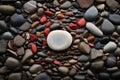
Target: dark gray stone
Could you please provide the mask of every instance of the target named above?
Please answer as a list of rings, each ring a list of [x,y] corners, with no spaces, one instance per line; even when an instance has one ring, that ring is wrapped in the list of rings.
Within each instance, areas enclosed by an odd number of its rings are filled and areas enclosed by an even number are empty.
[[[13,36],[11,32],[6,32],[2,34],[2,38],[6,40],[10,40],[13,39]]]
[[[61,6],[60,4],[60,8],[65,9],[70,8],[72,5],[70,1],[68,1],[64,2]]]
[[[119,26],[120,22],[120,15],[116,14],[110,14],[109,16],[109,20],[114,24],[118,24]]]
[[[36,76],[33,80],[53,80],[49,77],[51,76],[49,76],[45,73],[40,73],[40,74]]]

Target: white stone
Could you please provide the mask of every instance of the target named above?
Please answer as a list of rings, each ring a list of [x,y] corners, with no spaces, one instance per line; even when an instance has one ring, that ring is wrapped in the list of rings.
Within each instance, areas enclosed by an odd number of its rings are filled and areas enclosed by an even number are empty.
[[[91,22],[87,22],[86,27],[93,35],[101,37],[102,35],[103,37],[103,32],[96,26],[92,23]]]
[[[55,30],[51,32],[50,32],[47,38],[47,43],[50,48],[54,50],[59,51],[67,49],[69,46],[70,48],[71,43],[72,45],[72,39],[73,41],[71,34],[69,32],[61,30]]]

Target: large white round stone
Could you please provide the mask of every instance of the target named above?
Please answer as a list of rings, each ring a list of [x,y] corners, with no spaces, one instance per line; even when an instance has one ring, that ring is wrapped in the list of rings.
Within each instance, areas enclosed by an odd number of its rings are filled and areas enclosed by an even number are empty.
[[[59,51],[67,49],[69,46],[70,48],[71,43],[72,45],[72,39],[73,41],[71,34],[69,32],[61,30],[55,30],[51,32],[50,32],[47,38],[47,43],[50,48],[54,50]]]

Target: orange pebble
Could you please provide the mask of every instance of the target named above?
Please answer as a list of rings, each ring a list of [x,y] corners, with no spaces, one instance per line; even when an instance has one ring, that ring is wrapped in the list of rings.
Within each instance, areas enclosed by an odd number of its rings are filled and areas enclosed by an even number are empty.
[[[86,21],[85,18],[82,18],[78,20],[77,23],[79,27],[84,27],[86,25]]]
[[[92,42],[96,39],[95,38],[94,36],[90,36],[87,38],[88,42]]]
[[[62,14],[58,14],[57,17],[59,19],[63,19],[65,16]]]

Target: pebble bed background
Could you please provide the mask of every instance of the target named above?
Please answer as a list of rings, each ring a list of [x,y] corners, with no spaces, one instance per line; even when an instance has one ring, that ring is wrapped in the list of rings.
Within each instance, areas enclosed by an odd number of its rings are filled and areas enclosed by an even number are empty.
[[[120,0],[29,0],[1,0],[0,3],[0,80],[120,80],[120,22]],[[72,43],[68,49],[60,51],[56,51],[52,48],[48,47],[47,42],[48,44],[47,37],[51,32],[56,30],[66,31],[71,34],[73,39]],[[51,43],[56,44],[57,42]]]

